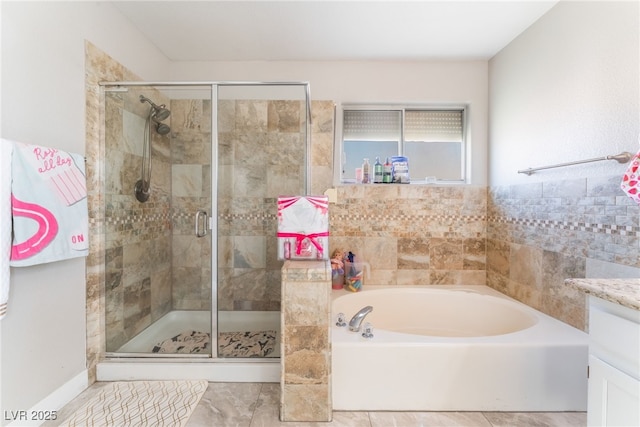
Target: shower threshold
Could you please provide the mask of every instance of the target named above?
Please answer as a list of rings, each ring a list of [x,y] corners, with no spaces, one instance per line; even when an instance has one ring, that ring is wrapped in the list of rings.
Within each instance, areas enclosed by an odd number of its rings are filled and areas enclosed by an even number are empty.
[[[176,310],[168,313],[121,347],[114,353],[107,353],[106,358],[97,364],[97,379],[101,381],[140,380],[203,379],[214,382],[280,382],[280,312],[242,312],[222,311],[218,313],[219,332],[262,330],[268,329],[277,331],[274,353],[268,357],[234,358],[222,358],[212,357],[208,354],[173,354],[151,353],[154,345],[183,332],[191,330],[210,333],[211,327],[211,316],[209,311],[196,311]]]

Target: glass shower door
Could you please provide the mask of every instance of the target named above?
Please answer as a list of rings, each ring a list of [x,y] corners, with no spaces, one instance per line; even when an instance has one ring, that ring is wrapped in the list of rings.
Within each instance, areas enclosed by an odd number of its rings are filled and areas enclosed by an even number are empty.
[[[277,196],[306,194],[307,121],[306,87],[302,85],[220,85],[218,89],[217,114],[217,277],[218,357],[279,357],[280,296],[282,262],[277,260],[277,204]]]
[[[211,188],[211,86],[154,86],[132,85],[105,89],[105,238],[106,246],[105,259],[106,353],[118,356],[126,355],[139,357],[178,356],[211,357],[212,236],[207,227],[212,205]],[[148,194],[139,198],[140,181],[148,181]]]

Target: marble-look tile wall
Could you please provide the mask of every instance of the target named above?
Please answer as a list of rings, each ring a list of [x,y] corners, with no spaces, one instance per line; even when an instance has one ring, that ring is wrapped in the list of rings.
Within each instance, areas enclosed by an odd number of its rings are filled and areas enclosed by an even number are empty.
[[[171,143],[170,147],[171,165],[170,173],[172,193],[171,200],[172,207],[171,274],[166,278],[172,282],[170,299],[174,310],[211,310],[211,232],[203,237],[195,237],[195,215],[198,210],[206,211],[208,215],[212,215],[211,208],[211,99],[180,99],[171,101]]]
[[[333,161],[335,130],[335,103],[331,101],[311,101],[311,143],[310,162],[311,170],[309,171],[310,177],[310,184],[309,195],[322,195],[329,188],[333,187]]]
[[[304,194],[306,141],[305,134],[306,119],[304,103],[300,101],[268,100],[220,100],[218,104],[218,259],[218,310],[249,310],[280,311],[281,261],[277,261],[276,250],[276,228],[277,196],[285,194]]]
[[[106,342],[105,319],[105,292],[106,272],[105,256],[106,252],[105,221],[105,166],[104,161],[106,153],[105,145],[106,133],[104,122],[106,103],[100,89],[99,81],[130,81],[140,79],[92,44],[86,40],[85,45],[85,81],[86,103],[86,165],[90,236],[89,240],[90,248],[86,263],[87,273],[86,307],[87,335],[87,365],[89,382],[94,382],[96,378],[96,365],[104,354]]]
[[[141,203],[134,196],[135,184],[141,177],[143,143],[146,131],[145,122],[150,107],[139,100],[141,94],[153,100],[157,104],[169,103],[158,91],[148,88],[130,88],[125,92],[105,92],[105,151],[109,155],[104,159],[105,245],[105,275],[106,351],[114,351],[171,309],[171,163],[169,135],[161,136],[151,128],[151,196],[147,202]]]
[[[619,189],[620,176],[613,176],[494,187],[489,190],[487,245],[487,277],[488,285],[533,307],[580,329],[586,329],[586,306],[584,294],[563,284],[565,278],[585,278],[587,262],[592,259],[629,267],[640,267],[640,208]]]
[[[282,365],[281,380],[280,420],[285,421],[332,421],[331,370],[330,313],[331,274],[329,261],[285,261],[282,271],[282,292],[283,298],[281,322],[282,338],[281,343]]]
[[[485,284],[485,266],[486,216],[487,195],[485,187],[378,184],[338,186],[338,203],[330,205],[330,241],[331,251],[338,248],[355,253],[357,259],[370,263],[370,277],[365,279],[365,283],[393,285],[465,284]]]

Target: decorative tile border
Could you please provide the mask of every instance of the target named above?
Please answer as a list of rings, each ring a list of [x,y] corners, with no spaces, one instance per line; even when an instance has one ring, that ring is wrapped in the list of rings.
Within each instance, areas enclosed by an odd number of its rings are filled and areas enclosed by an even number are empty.
[[[330,216],[330,221],[333,220],[337,222],[348,221],[409,221],[413,222],[446,221],[476,222],[481,221],[486,221],[486,216],[482,215],[415,215],[400,213],[396,214],[355,214]]]
[[[591,223],[579,221],[565,221],[545,220],[490,216],[487,218],[489,223],[521,225],[553,230],[571,230],[591,232],[600,234],[617,235],[631,237],[640,237],[640,226],[628,226],[613,224],[609,224]]]
[[[152,221],[160,222],[165,221],[179,217],[168,213],[149,213],[151,214],[135,215],[131,215],[121,216],[117,215],[111,216],[107,216],[103,221],[104,224],[109,225],[124,225],[140,223],[144,223]]]
[[[234,220],[271,220],[275,221],[277,218],[276,214],[254,213],[220,213],[217,217],[221,220],[225,220],[229,221]]]
[[[394,215],[380,214],[355,214],[351,215],[339,215],[331,216],[331,220],[336,222],[349,221],[409,221],[418,222],[449,221],[472,222],[485,221],[489,223],[518,225],[534,227],[551,230],[572,230],[631,237],[640,237],[640,226],[592,223],[577,221],[565,221],[530,219],[477,215],[416,215],[398,214]],[[166,213],[161,213],[145,215],[109,216],[105,218],[90,218],[90,225],[118,225],[133,224],[141,222],[192,219],[193,213],[189,212],[177,212],[172,214]],[[218,215],[218,219],[227,221],[238,220],[261,220],[274,221],[278,218],[276,214],[252,213],[240,213],[234,214],[222,213]]]
[[[378,214],[374,214],[366,215],[362,214],[344,215],[332,215],[330,218],[337,222],[358,220],[359,221],[385,221],[390,220],[394,221],[398,220],[407,221],[448,221],[452,220],[468,222],[486,221],[487,217],[483,215],[410,215],[401,213],[396,215]],[[253,219],[270,220],[277,220],[277,214],[253,213],[240,213],[236,214],[224,213],[218,214],[218,219],[229,220],[249,220]],[[177,214],[179,215],[189,216],[189,214]]]

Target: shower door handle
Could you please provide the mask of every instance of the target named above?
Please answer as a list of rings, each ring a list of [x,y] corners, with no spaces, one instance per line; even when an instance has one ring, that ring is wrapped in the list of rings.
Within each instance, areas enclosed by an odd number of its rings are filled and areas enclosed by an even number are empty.
[[[196,237],[203,237],[207,235],[208,221],[208,213],[204,210],[197,210],[195,216],[195,233]]]

